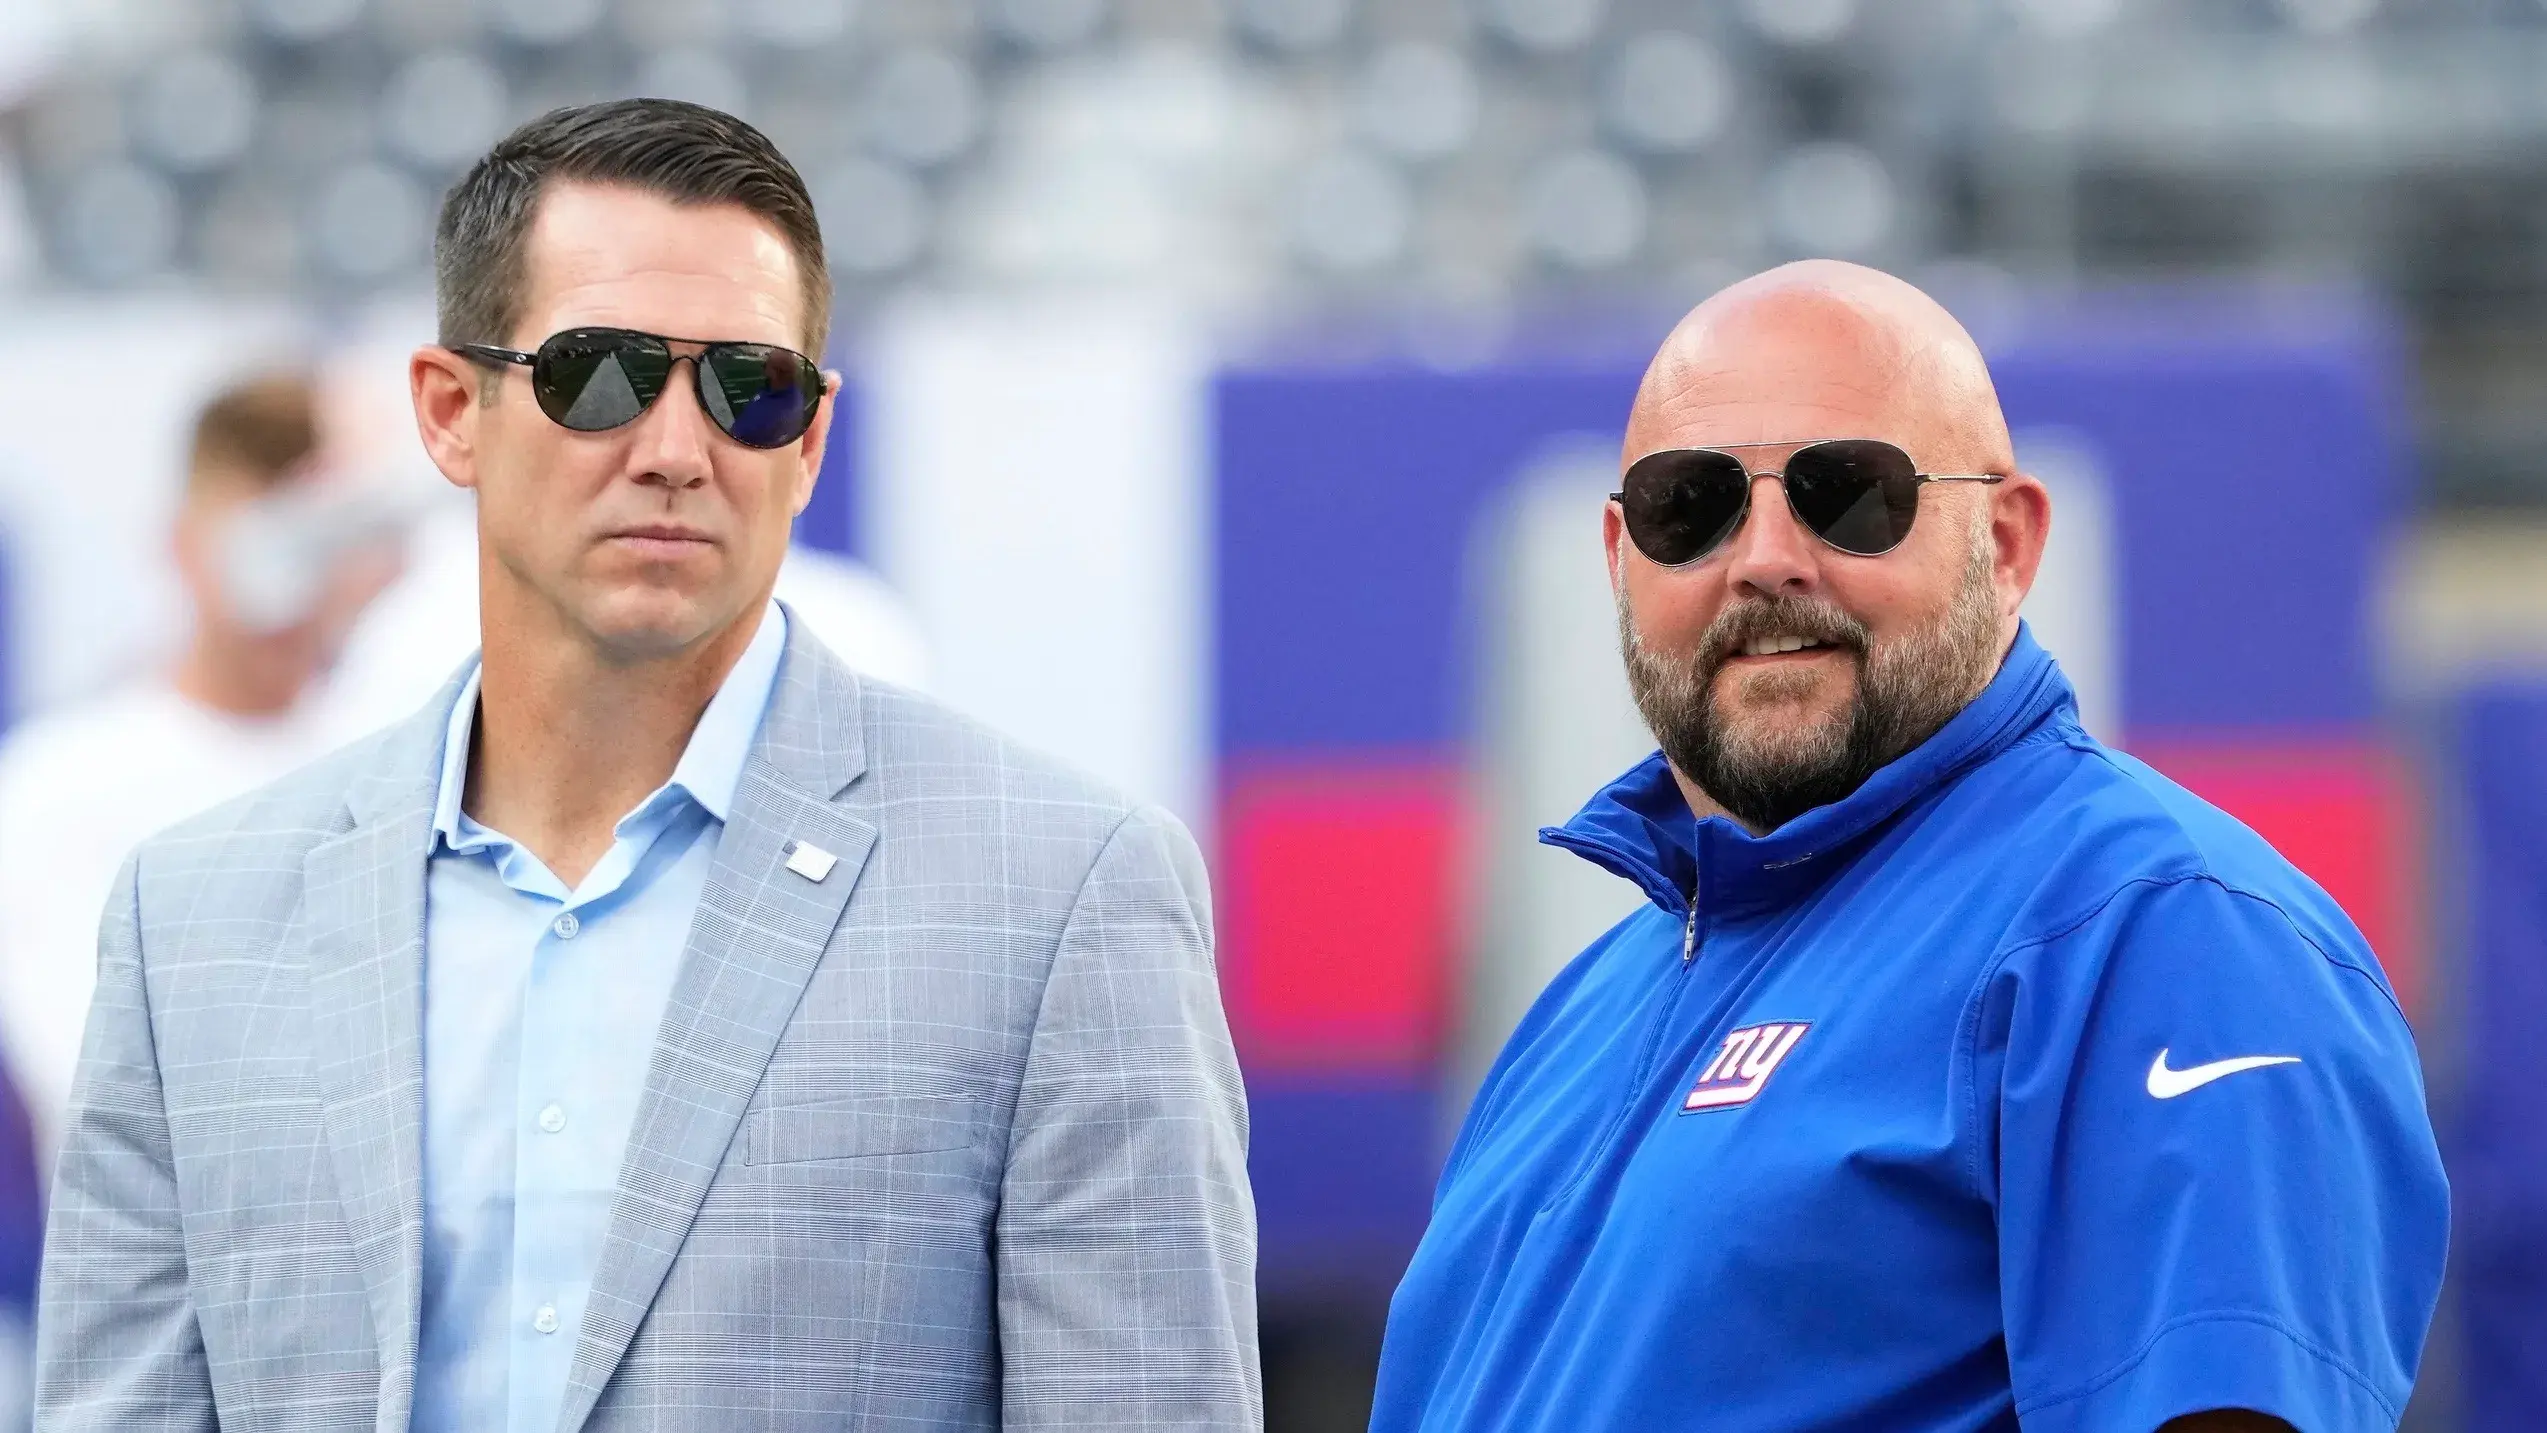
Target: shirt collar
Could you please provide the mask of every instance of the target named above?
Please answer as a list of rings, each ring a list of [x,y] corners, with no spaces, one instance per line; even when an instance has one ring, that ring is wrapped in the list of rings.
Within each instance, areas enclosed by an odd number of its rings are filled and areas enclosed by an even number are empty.
[[[2074,692],[2056,663],[2023,623],[1997,674],[1981,694],[1925,742],[1879,770],[1846,799],[1807,812],[1765,835],[1755,836],[1727,817],[1695,818],[1660,752],[1652,755],[1600,792],[1570,822],[1540,831],[1542,842],[1570,850],[1639,885],[1656,904],[1676,914],[1686,911],[1694,892],[1702,905],[1775,903],[1828,874],[1826,860],[1931,790],[2012,745],[2032,730],[2075,711]]]
[[[786,615],[774,600],[762,614],[757,630],[701,716],[664,790],[679,790],[720,822],[725,821],[772,693],[786,643]],[[467,838],[462,823],[475,824],[462,811],[473,725],[479,706],[482,668],[473,662],[446,729],[433,828],[441,840],[457,847]]]

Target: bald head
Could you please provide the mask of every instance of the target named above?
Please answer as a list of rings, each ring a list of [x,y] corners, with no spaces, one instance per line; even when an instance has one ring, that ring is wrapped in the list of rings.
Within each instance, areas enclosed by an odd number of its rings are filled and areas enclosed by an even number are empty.
[[[1881,437],[1904,447],[1927,472],[2013,472],[2013,454],[2004,417],[1978,346],[1951,314],[1918,289],[1881,271],[1828,259],[1787,264],[1729,286],[1690,311],[1668,336],[1643,378],[1626,433],[1627,459],[1663,448],[1711,447],[1845,437]]]

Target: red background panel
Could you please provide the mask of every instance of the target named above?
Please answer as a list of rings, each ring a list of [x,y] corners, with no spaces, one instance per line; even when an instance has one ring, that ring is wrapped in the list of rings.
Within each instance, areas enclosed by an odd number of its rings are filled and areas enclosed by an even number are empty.
[[[2421,830],[2403,762],[2374,739],[2261,741],[2251,739],[2134,741],[2132,751],[2160,771],[2254,829],[2337,900],[2368,939],[2409,1012],[2419,1012],[2423,970],[2416,857]]]
[[[1225,990],[1236,1037],[1251,1069],[1291,1067],[1405,1069],[1427,1067],[1437,1051],[1453,942],[1463,923],[1457,901],[1460,816],[1457,778],[1439,767],[1365,767],[1256,774],[1232,781],[1225,798],[1221,824]]]
[[[1243,773],[1224,791],[1219,862],[1225,993],[1235,1034],[1250,1071],[1425,1072],[1433,1066],[1452,999],[1448,983],[1467,913],[1460,871],[1464,813],[1459,775],[1445,766],[1410,761],[1289,767]],[[2422,978],[2413,788],[2397,758],[2373,739],[2261,741],[2176,737],[2133,744],[2151,764],[2255,829],[2341,904],[2370,941],[2410,1011],[2418,1009]]]

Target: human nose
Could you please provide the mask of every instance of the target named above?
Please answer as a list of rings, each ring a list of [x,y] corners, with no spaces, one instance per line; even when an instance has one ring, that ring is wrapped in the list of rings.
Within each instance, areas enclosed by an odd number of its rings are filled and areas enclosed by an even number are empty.
[[[712,424],[696,395],[697,358],[676,354],[665,377],[665,389],[635,425],[632,458],[640,482],[678,489],[700,486],[712,475]],[[689,375],[680,371],[685,363],[693,370]]]
[[[1747,516],[1733,538],[1728,579],[1766,596],[1799,595],[1813,590],[1819,576],[1814,536],[1796,519],[1786,499],[1781,478],[1764,474],[1752,477]]]

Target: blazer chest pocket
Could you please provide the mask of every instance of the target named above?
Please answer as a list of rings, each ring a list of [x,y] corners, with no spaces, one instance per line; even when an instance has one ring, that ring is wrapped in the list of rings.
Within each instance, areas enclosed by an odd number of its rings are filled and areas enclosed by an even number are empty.
[[[766,1107],[750,1116],[745,1127],[744,1162],[752,1167],[972,1149],[980,1139],[980,1105],[966,1095],[945,1094],[924,1096],[870,1096]]]

